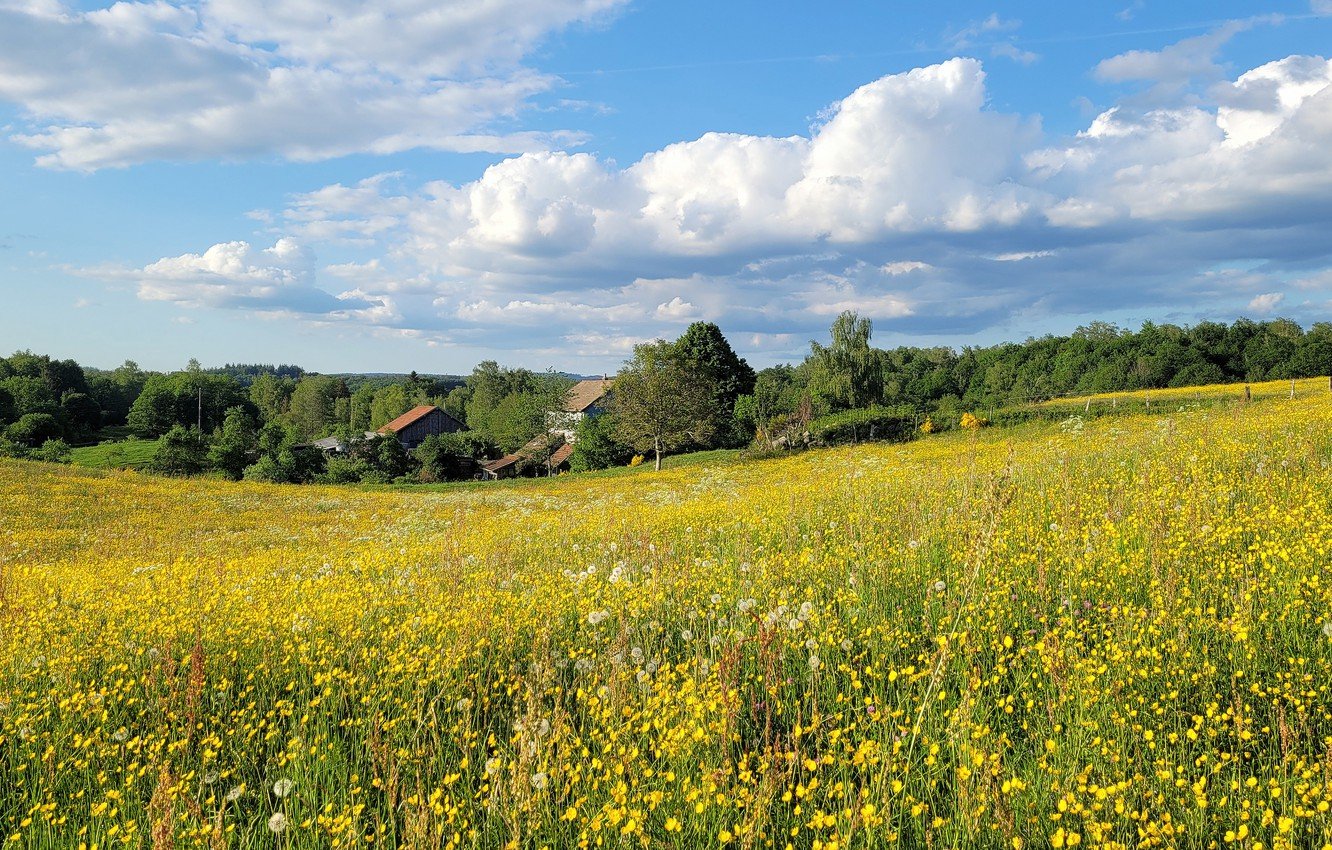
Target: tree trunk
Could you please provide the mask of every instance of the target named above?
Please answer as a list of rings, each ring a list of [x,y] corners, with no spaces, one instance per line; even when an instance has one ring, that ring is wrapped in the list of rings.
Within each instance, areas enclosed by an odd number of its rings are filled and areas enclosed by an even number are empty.
[[[661,468],[661,442],[659,437],[654,439],[655,463],[655,471],[659,472]]]

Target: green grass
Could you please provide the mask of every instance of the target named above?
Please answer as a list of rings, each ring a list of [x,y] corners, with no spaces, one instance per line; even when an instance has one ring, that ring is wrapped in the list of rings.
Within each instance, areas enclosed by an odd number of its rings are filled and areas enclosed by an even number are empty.
[[[137,469],[144,467],[151,461],[156,445],[156,441],[131,438],[120,442],[104,442],[96,445],[76,448],[71,451],[71,462],[76,465],[96,469],[128,468]]]

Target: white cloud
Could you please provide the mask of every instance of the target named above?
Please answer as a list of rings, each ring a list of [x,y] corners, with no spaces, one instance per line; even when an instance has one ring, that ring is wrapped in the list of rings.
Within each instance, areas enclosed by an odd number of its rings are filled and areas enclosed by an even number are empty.
[[[1276,292],[1271,292],[1258,295],[1249,301],[1248,306],[1249,310],[1261,315],[1265,315],[1271,313],[1284,299],[1284,294]]]
[[[1095,66],[1094,75],[1102,81],[1116,83],[1143,82],[1152,84],[1147,91],[1131,99],[1135,104],[1153,106],[1175,99],[1196,82],[1207,82],[1221,79],[1224,72],[1216,57],[1219,50],[1237,34],[1251,27],[1255,21],[1236,21],[1228,22],[1205,34],[1183,40],[1159,50],[1132,50],[1103,60]]]
[[[1332,260],[1325,237],[1332,220],[1332,71],[1321,57],[1288,57],[1212,87],[1212,102],[1187,94],[1152,108],[1118,103],[1071,136],[1046,138],[1038,119],[1006,114],[989,105],[981,63],[961,58],[869,82],[829,108],[805,136],[774,137],[713,133],[664,147],[624,167],[587,153],[535,152],[502,160],[471,182],[412,185],[403,175],[381,175],[300,195],[270,226],[305,243],[363,246],[368,258],[323,268],[319,275],[345,283],[361,305],[354,321],[458,345],[476,341],[607,358],[695,319],[716,321],[739,338],[790,341],[792,357],[843,308],[873,316],[885,331],[929,337],[969,333],[1021,317],[1066,313],[1098,315],[1136,309],[1243,310],[1254,295],[1284,288],[1296,269],[1312,281]],[[282,265],[250,250],[240,267],[266,271]]]
[[[880,269],[886,274],[895,276],[908,274],[915,271],[927,270],[933,267],[930,264],[918,261],[894,261],[881,265]]]
[[[699,318],[701,314],[695,305],[675,295],[670,301],[659,304],[654,312],[657,318],[675,321],[687,321]]]
[[[243,241],[216,244],[201,254],[190,253],[161,259],[140,269],[110,268],[86,269],[83,274],[110,279],[128,280],[137,283],[137,295],[143,300],[169,302],[188,307],[205,307],[316,315],[344,313],[373,306],[373,301],[353,292],[335,296],[315,286],[315,258],[312,251],[285,237],[270,248],[258,249]]]
[[[0,98],[21,106],[27,128],[14,134],[15,141],[39,151],[42,165],[87,171],[161,159],[238,159],[276,154],[293,160],[317,160],[358,152],[386,154],[417,148],[515,153],[576,141],[578,134],[517,132],[494,129],[558,81],[522,67],[521,60],[546,35],[575,23],[599,21],[622,0],[453,0],[443,3],[391,0],[369,7],[346,0],[318,4],[303,0],[210,0],[178,6],[159,2],[119,2],[109,8],[83,12],[54,3],[0,7]]]

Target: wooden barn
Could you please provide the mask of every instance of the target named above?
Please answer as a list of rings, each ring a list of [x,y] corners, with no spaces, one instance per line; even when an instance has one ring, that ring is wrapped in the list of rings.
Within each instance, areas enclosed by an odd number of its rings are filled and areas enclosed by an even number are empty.
[[[378,433],[382,435],[394,434],[405,449],[412,450],[419,446],[428,436],[446,433],[452,433],[463,430],[463,425],[436,405],[423,405],[414,408],[378,429]]]

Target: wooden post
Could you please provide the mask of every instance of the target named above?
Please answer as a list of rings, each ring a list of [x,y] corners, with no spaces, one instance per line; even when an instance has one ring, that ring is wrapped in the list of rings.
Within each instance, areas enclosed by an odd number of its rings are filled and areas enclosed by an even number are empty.
[[[1150,395],[1149,391],[1144,390],[1144,396],[1145,400],[1146,410],[1150,411]]]
[[[1244,390],[1244,399],[1246,403],[1251,402],[1251,389],[1250,385],[1246,384]]]
[[[1117,409],[1117,396],[1112,397],[1112,409]],[[1332,391],[1332,378],[1330,378],[1330,391]]]
[[[1289,398],[1293,400],[1296,396],[1296,382],[1293,377],[1291,380]]]
[[[1085,412],[1089,413],[1090,409],[1091,398],[1089,396],[1086,401],[1085,408]]]

